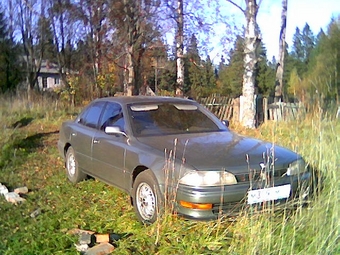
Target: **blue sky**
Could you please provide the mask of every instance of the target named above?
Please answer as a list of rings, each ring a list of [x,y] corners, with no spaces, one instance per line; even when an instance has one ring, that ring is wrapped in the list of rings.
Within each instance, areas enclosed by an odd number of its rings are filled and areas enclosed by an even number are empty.
[[[321,28],[326,32],[327,26],[330,22],[332,17],[336,17],[340,15],[340,0],[288,0],[287,28],[286,33],[286,41],[290,47],[292,44],[292,39],[298,26],[301,31],[307,22],[308,23],[315,36],[318,34]],[[281,23],[282,0],[262,0],[258,14],[257,21],[262,33],[262,42],[264,42],[267,49],[267,56],[270,61],[274,55],[277,59],[279,48],[279,34]],[[240,29],[245,22],[245,18],[243,14],[240,10],[224,0],[220,0],[221,5],[223,3],[222,11],[227,12],[234,17],[234,20]],[[211,50],[209,54],[215,64],[218,64],[222,53],[220,48],[223,48],[228,51],[233,45],[221,45],[218,39],[212,41]],[[245,10],[245,0],[234,0],[234,2],[240,5]],[[223,31],[223,25],[215,27],[218,35]]]
[[[292,39],[297,26],[302,30],[307,22],[316,36],[322,27],[326,31],[331,18],[340,15],[340,0],[288,0],[287,28],[286,35],[286,40],[289,46],[292,44]],[[281,22],[281,18],[282,0],[263,0],[258,15],[258,23],[262,32],[262,40],[266,45],[268,57],[270,61],[273,55],[277,56],[279,48],[279,33]]]

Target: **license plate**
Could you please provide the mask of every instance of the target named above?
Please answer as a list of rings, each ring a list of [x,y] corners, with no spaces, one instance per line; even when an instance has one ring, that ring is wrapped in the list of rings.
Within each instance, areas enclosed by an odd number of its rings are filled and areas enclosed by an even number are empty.
[[[287,185],[280,186],[262,189],[254,190],[252,190],[248,192],[248,204],[252,204],[281,199],[288,198],[290,194],[291,189],[291,185],[287,183]]]

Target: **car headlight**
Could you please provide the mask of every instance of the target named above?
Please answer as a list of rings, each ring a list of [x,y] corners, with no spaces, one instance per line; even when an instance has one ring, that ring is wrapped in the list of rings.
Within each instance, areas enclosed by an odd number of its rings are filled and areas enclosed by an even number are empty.
[[[190,171],[183,176],[179,181],[180,185],[181,184],[192,186],[215,186],[228,185],[237,184],[237,181],[234,175],[228,172],[224,171],[196,171],[192,170],[194,171]]]
[[[287,173],[286,171],[287,176],[297,175],[302,173],[306,171],[307,170],[307,166],[304,160],[303,159],[299,159],[291,163],[287,169]]]

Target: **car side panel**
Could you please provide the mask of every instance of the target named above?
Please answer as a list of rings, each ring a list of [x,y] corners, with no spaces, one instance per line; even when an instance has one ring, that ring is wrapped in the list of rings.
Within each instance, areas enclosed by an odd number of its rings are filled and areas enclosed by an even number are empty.
[[[93,128],[91,128],[81,125],[77,123],[74,123],[70,128],[70,143],[73,148],[74,148],[79,167],[84,171],[90,174],[92,173],[91,168],[91,154],[94,132],[95,132]]]
[[[126,147],[128,147],[127,138],[122,135],[109,135],[104,132],[98,131],[94,137],[92,151],[92,172],[94,176],[108,183],[118,187],[122,189],[126,190],[125,166],[124,162]]]

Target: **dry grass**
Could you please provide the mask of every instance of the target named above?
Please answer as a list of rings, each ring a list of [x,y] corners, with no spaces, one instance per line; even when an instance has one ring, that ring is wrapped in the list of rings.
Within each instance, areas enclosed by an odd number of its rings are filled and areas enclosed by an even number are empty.
[[[77,254],[74,245],[77,241],[77,237],[68,235],[67,231],[74,228],[90,229],[99,233],[113,232],[118,234],[131,233],[132,235],[119,241],[114,254],[273,254],[340,254],[339,240],[340,198],[339,192],[340,140],[340,121],[329,118],[323,113],[294,122],[286,123],[267,123],[256,130],[245,130],[235,125],[230,128],[247,135],[254,136],[292,149],[303,155],[309,163],[319,169],[322,174],[324,186],[322,192],[316,194],[314,201],[307,207],[300,207],[296,210],[277,213],[254,214],[250,211],[246,211],[237,218],[208,222],[186,221],[167,213],[160,221],[151,226],[144,226],[137,221],[127,195],[96,180],[91,180],[72,185],[66,181],[63,165],[59,157],[56,147],[59,126],[63,120],[73,118],[77,110],[62,107],[54,102],[38,101],[29,105],[21,98],[2,98],[0,102],[0,143],[1,147],[0,162],[0,182],[4,183],[10,188],[26,185],[29,189],[25,203],[17,205],[9,204],[0,196],[0,254]],[[37,218],[31,218],[30,213],[39,207],[43,211]]]

